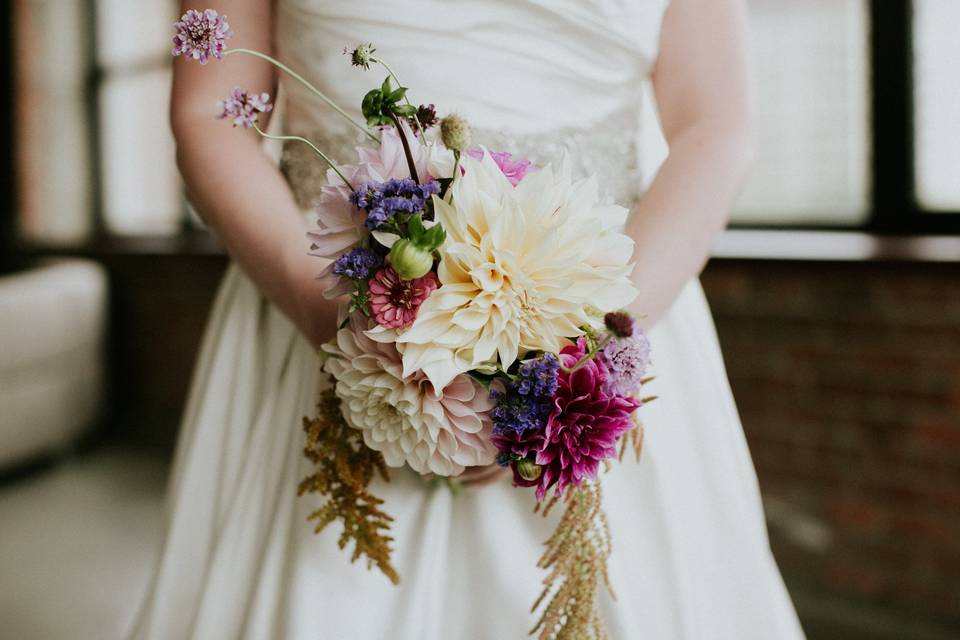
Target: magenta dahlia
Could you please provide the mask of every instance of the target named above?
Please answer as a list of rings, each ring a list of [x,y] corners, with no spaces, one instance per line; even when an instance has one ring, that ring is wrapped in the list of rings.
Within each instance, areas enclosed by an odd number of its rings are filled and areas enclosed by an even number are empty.
[[[529,173],[537,169],[530,161],[524,158],[516,156],[508,152],[494,151],[488,153],[512,186],[516,186]],[[467,149],[466,154],[475,159],[480,160],[483,158],[484,150],[477,148]]]
[[[369,282],[369,292],[370,308],[378,324],[385,327],[394,329],[405,328],[413,324],[420,306],[440,284],[436,274],[429,272],[422,277],[410,280],[402,280],[392,267],[387,266],[379,270]]]
[[[587,361],[572,373],[560,371],[553,409],[536,452],[535,461],[543,470],[538,480],[536,492],[538,500],[542,500],[549,489],[555,484],[559,493],[569,484],[578,484],[586,478],[596,478],[601,460],[615,457],[617,453],[616,443],[620,436],[634,426],[630,414],[641,405],[637,399],[609,394],[603,390],[607,372],[602,362],[594,358]],[[587,340],[582,337],[575,346],[568,346],[561,351],[560,357],[563,365],[570,368],[586,354]]]

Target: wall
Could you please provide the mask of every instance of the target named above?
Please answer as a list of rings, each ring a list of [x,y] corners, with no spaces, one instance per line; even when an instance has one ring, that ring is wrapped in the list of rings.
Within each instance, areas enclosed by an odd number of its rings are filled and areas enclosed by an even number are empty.
[[[703,276],[735,393],[767,505],[773,549],[791,586],[798,591],[836,596],[902,613],[905,618],[960,623],[960,266],[911,263],[814,263],[713,261]]]

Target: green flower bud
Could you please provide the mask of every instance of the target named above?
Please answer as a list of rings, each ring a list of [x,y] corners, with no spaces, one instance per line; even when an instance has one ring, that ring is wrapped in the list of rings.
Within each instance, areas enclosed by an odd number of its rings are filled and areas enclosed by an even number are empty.
[[[396,241],[389,252],[388,259],[392,267],[403,280],[410,280],[422,277],[430,271],[433,265],[433,256],[431,252],[417,246],[408,239],[403,238]]]
[[[542,467],[529,458],[523,458],[517,462],[517,469],[518,473],[524,480],[531,481],[537,480],[542,475]]]
[[[463,118],[455,114],[452,114],[445,117],[440,121],[441,133],[441,139],[445,147],[451,150],[462,152],[471,144],[471,134],[469,126]]]

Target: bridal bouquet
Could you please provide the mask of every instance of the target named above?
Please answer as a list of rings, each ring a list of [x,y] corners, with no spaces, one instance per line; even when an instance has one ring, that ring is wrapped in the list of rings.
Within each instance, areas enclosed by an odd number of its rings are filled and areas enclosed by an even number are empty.
[[[325,495],[326,503],[312,515],[318,531],[339,519],[344,525],[339,547],[354,543],[353,559],[364,557],[396,583],[400,579],[391,563],[390,517],[369,487],[376,474],[388,479],[387,467],[407,466],[423,474],[453,479],[470,466],[497,464],[511,468],[515,487],[531,487],[544,516],[559,502],[566,507],[538,565],[549,572],[533,610],[544,609],[532,632],[542,637],[601,637],[605,634],[596,599],[612,547],[601,502],[599,470],[632,446],[639,457],[642,433],[635,411],[647,400],[640,395],[649,359],[649,343],[634,317],[622,310],[636,297],[629,279],[632,241],[620,231],[628,210],[599,200],[596,178],[573,180],[568,165],[538,167],[508,152],[471,146],[469,125],[455,114],[438,120],[434,105],[413,106],[397,76],[369,44],[347,51],[356,67],[383,66],[388,77],[362,98],[363,123],[352,119],[303,78],[261,52],[224,47],[230,31],[222,15],[189,10],[177,25],[174,52],[201,62],[240,52],[266,59],[308,87],[369,139],[350,164],[337,163],[305,138],[268,135],[257,124],[258,115],[271,109],[269,95],[237,89],[219,105],[219,116],[268,137],[308,143],[329,167],[317,210],[317,229],[309,234],[312,254],[329,261],[320,278],[324,296],[343,301],[339,331],[323,351],[323,369],[334,383],[321,395],[318,416],[304,421],[308,455],[317,471],[301,483],[300,491]]]

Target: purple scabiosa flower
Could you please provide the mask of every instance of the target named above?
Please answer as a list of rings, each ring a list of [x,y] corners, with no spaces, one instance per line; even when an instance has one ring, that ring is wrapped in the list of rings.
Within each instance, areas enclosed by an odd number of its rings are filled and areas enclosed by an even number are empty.
[[[609,394],[624,396],[631,396],[639,390],[642,380],[648,369],[650,362],[650,343],[645,333],[634,319],[628,317],[630,324],[629,334],[622,337],[612,337],[596,356],[605,366],[608,376],[604,384],[604,391]],[[620,330],[627,329],[624,325]]]
[[[543,440],[537,444],[534,461],[542,470],[535,482],[537,499],[542,500],[549,489],[555,486],[559,494],[570,484],[578,484],[587,478],[596,478],[600,461],[617,456],[616,444],[620,436],[634,426],[630,414],[641,404],[637,399],[606,393],[603,389],[607,374],[604,364],[597,359],[591,359],[571,373],[560,370],[552,410],[542,435]],[[573,367],[587,352],[588,344],[586,338],[580,338],[575,346],[567,346],[561,352],[560,357],[565,367]]]
[[[519,367],[518,380],[505,384],[503,389],[495,389],[490,392],[495,405],[490,414],[493,422],[495,434],[508,433],[523,434],[532,430],[542,430],[551,411],[553,397],[556,392],[559,362],[555,354],[547,353],[540,357],[522,362]]]
[[[218,59],[222,59],[225,46],[225,41],[233,35],[224,16],[220,16],[215,10],[209,9],[202,12],[191,9],[184,14],[178,22],[174,23],[176,33],[173,38],[172,56],[178,56],[182,55],[198,61],[202,64],[206,64],[211,56]]]
[[[269,101],[270,97],[268,93],[252,94],[236,86],[232,91],[229,98],[225,100],[218,101],[217,106],[219,112],[216,118],[221,119],[230,118],[234,127],[240,126],[246,128],[252,128],[257,121],[258,114],[269,112],[273,108]]]
[[[363,247],[358,247],[339,257],[335,262],[333,268],[334,274],[354,279],[366,279],[371,275],[373,271],[379,268],[384,263],[382,257],[370,249]]]

